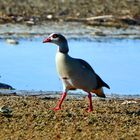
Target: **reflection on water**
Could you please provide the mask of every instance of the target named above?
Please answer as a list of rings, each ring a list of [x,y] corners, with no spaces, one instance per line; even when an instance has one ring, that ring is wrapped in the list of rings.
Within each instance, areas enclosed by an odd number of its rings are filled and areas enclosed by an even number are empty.
[[[102,78],[105,82],[109,84],[111,88],[110,90],[106,89],[105,92],[109,93],[126,94],[140,94],[140,80],[139,76],[140,68],[140,40],[126,39],[121,40],[117,39],[91,40],[93,41],[78,39],[80,40],[69,39],[70,55],[74,57],[78,57],[84,59],[89,62],[94,69]],[[0,40],[0,82],[6,83],[11,85],[15,88],[19,90],[35,90],[56,91],[60,91],[62,88],[61,82],[58,77],[56,72],[55,65],[55,60],[56,46],[52,44],[42,44],[42,38],[32,40],[28,39],[20,39],[18,45],[13,45],[7,44],[4,40]]]

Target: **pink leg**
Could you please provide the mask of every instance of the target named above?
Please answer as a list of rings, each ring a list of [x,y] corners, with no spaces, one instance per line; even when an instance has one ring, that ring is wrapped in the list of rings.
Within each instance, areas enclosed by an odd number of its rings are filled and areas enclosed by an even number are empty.
[[[63,92],[61,97],[57,105],[53,110],[56,111],[61,109],[61,106],[67,94],[67,92]]]
[[[92,97],[91,93],[88,93],[89,105],[88,112],[92,112],[93,110],[92,101]]]

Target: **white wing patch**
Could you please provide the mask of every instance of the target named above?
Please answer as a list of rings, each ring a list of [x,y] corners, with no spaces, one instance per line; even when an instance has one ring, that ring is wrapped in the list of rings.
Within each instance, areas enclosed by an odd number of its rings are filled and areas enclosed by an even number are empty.
[[[62,78],[63,88],[64,91],[70,89],[74,88],[73,84],[71,79],[67,78]]]

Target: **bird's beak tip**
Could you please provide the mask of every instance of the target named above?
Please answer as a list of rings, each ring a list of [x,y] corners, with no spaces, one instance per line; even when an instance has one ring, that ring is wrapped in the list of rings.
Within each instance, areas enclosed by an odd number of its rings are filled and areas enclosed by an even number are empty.
[[[51,39],[49,38],[47,38],[43,40],[43,43],[46,43],[51,42]]]

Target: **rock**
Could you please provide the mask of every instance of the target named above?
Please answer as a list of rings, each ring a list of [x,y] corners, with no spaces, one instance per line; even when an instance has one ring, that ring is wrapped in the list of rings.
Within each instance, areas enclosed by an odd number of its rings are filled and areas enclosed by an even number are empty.
[[[33,21],[28,20],[30,21],[26,21],[26,24],[30,26],[31,25],[35,25],[35,22]]]
[[[17,17],[16,21],[17,19],[17,22],[20,22],[24,20],[25,19],[21,16]]]
[[[13,90],[15,89],[11,86],[7,84],[1,83],[0,84],[0,89],[6,89]]]
[[[3,105],[5,106],[1,106],[0,108],[0,112],[2,113],[2,115],[9,117],[13,116],[12,115],[12,109],[10,107]]]
[[[49,14],[48,16],[47,14],[47,19],[52,19],[53,17],[53,15]]]
[[[127,104],[136,104],[138,102],[131,100],[133,101],[129,101],[125,100],[122,104],[122,105]]]
[[[35,19],[34,18],[30,18],[27,22],[26,20],[26,24],[29,26],[35,25]]]
[[[100,36],[106,36],[106,34],[101,31],[97,31],[96,30],[95,35]]]
[[[20,43],[16,40],[14,39],[9,39],[11,38],[7,39],[6,38],[6,42],[9,44],[11,44],[16,45]]]

